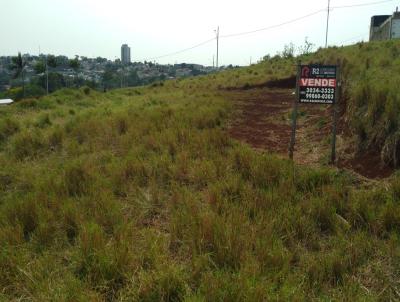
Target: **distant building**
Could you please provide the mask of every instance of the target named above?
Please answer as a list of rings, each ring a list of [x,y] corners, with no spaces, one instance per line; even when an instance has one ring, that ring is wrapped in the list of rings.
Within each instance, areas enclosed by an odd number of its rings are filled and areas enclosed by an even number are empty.
[[[127,44],[123,44],[121,47],[121,61],[123,64],[127,64],[131,63],[131,55],[130,48]]]
[[[376,41],[396,39],[400,38],[400,13],[397,8],[393,15],[379,15],[371,17],[370,36],[370,41]]]

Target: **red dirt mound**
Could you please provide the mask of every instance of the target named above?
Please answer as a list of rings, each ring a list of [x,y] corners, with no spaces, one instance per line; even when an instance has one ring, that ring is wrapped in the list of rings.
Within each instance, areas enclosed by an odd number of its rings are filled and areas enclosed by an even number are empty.
[[[290,116],[294,99],[293,89],[276,89],[266,88],[267,82],[264,86],[256,85],[251,88],[233,89],[226,92],[226,97],[233,101],[237,110],[237,118],[232,122],[229,133],[232,137],[247,143],[255,148],[269,151],[287,156],[291,130]],[[329,140],[331,135],[332,107],[311,104],[307,105],[303,104],[299,106],[299,118],[296,136],[295,157],[296,162],[304,164],[318,165],[328,158],[330,150]],[[338,153],[338,167],[348,169],[368,178],[384,178],[389,176],[394,172],[391,168],[381,165],[379,154],[371,153],[365,153],[350,159],[346,159]],[[280,87],[293,85],[293,78],[268,82],[268,85]],[[345,124],[344,120],[340,119],[338,127],[338,135],[346,137]],[[344,150],[346,157],[352,152]]]
[[[247,142],[255,148],[266,149],[280,153],[286,153],[288,148],[290,134],[291,128],[283,119],[290,105],[290,97],[291,92],[287,91],[274,92],[262,90],[254,90],[251,95],[241,92],[236,93],[235,98],[241,114],[237,120],[233,124],[229,132],[233,138]],[[280,116],[280,121],[276,119]]]
[[[295,89],[296,85],[296,77],[294,76],[291,77],[282,79],[272,80],[267,82],[265,86],[269,88],[273,88],[290,89]]]
[[[296,78],[297,77],[293,76],[292,77],[281,79],[271,80],[263,83],[257,84],[246,84],[242,86],[238,87],[228,87],[223,90],[231,91],[244,90],[249,90],[259,88],[264,88],[285,89],[295,89],[296,85]]]
[[[341,160],[339,159],[338,163],[338,167],[341,168],[349,169],[367,178],[374,179],[379,179],[388,177],[392,175],[395,169],[382,164],[381,158],[379,152],[366,152],[360,154],[349,160]]]

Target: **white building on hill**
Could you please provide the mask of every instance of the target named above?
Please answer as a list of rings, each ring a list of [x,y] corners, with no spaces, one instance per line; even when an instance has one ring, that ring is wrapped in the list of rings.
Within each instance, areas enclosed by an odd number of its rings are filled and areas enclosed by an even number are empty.
[[[371,17],[370,37],[370,41],[374,41],[387,40],[396,39],[400,38],[400,13],[397,8],[393,15],[380,15]]]

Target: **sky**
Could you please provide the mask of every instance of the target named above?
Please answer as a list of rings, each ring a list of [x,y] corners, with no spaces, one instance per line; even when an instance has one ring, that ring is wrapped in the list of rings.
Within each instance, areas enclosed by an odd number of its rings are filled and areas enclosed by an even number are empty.
[[[160,64],[193,63],[212,65],[216,52],[215,29],[220,28],[219,51],[219,65],[246,65],[256,62],[267,54],[273,55],[283,50],[284,45],[292,42],[298,47],[304,45],[305,37],[318,48],[325,45],[325,37],[328,0],[241,0],[95,0],[0,0],[0,55],[15,55],[19,52],[34,54],[42,53],[69,56],[104,57],[113,60],[120,57],[120,45],[126,43],[131,47],[132,61],[155,61]],[[330,0],[333,7],[383,2],[373,5],[345,8],[335,8],[331,10],[329,26],[329,45],[345,45],[368,39],[371,15],[392,14],[400,1],[390,0]],[[226,36],[270,27],[308,15],[320,10],[321,12],[283,26],[275,27],[249,34],[230,37]],[[208,41],[211,41],[194,49],[170,56],[161,57]]]

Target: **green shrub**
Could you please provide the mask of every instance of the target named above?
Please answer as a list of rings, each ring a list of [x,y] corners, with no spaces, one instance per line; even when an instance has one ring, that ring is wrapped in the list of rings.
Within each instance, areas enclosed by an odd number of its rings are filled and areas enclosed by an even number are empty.
[[[82,220],[82,213],[79,213],[79,211],[78,207],[71,202],[67,202],[69,203],[64,204],[61,211],[62,211],[62,228],[65,232],[65,234],[67,238],[70,242],[73,242],[77,236],[79,232],[79,228]]]
[[[75,274],[81,279],[89,283],[92,288],[104,294],[107,300],[113,300],[117,295],[119,290],[123,287],[126,282],[126,277],[125,272],[128,272],[131,267],[131,258],[125,245],[117,243],[108,244],[105,235],[99,226],[93,223],[84,225],[79,235],[79,249],[74,258],[75,266]]]
[[[93,180],[86,167],[80,162],[74,162],[69,164],[65,167],[64,174],[64,181],[65,189],[67,194],[72,197],[76,196],[78,197],[86,194],[90,192]]]
[[[14,119],[10,118],[3,119],[5,120],[0,121],[0,143],[6,140],[11,136],[18,132],[20,130],[20,126],[18,122]]]
[[[27,99],[20,101],[16,104],[21,108],[26,109],[30,109],[37,108],[38,106],[38,101],[34,99]]]
[[[389,233],[394,232],[400,232],[400,206],[391,202],[388,202],[382,210],[381,217],[380,219],[382,222],[384,230]]]
[[[333,175],[331,170],[325,169],[314,170],[312,169],[304,169],[296,171],[295,180],[298,191],[299,190],[302,192],[309,192],[313,191],[317,189],[323,185],[328,184],[333,180]]]
[[[128,122],[126,117],[120,116],[122,117],[118,117],[115,122],[116,124],[117,131],[119,135],[125,134],[128,130]]]
[[[89,87],[83,87],[83,91],[85,95],[89,95],[91,92],[91,88]]]
[[[61,127],[57,127],[52,130],[48,137],[48,144],[50,148],[50,150],[57,150],[61,148],[65,137],[65,134],[62,128]]]
[[[25,240],[29,240],[32,234],[39,225],[39,211],[37,201],[33,199],[26,199],[18,201],[13,204],[9,204],[5,209],[5,215],[9,224],[14,226],[18,225],[21,226],[22,230]]]
[[[40,116],[35,125],[39,128],[44,128],[50,126],[52,124],[50,118],[49,114],[45,114]]]
[[[150,302],[162,301],[169,302],[176,302],[183,301],[187,293],[186,276],[185,272],[180,268],[171,264],[170,266],[161,269],[156,273],[144,273],[139,276],[141,285],[138,289],[137,297],[139,301]]]
[[[28,159],[32,159],[45,154],[47,150],[46,151],[46,146],[44,138],[41,132],[35,131],[30,131],[24,130],[13,137],[11,144],[11,148],[10,152],[16,159],[21,160]]]
[[[323,233],[332,233],[335,231],[337,223],[336,211],[332,206],[327,203],[327,201],[322,198],[317,198],[312,200],[310,204],[311,207],[310,212],[310,220],[314,221],[319,230]]]

